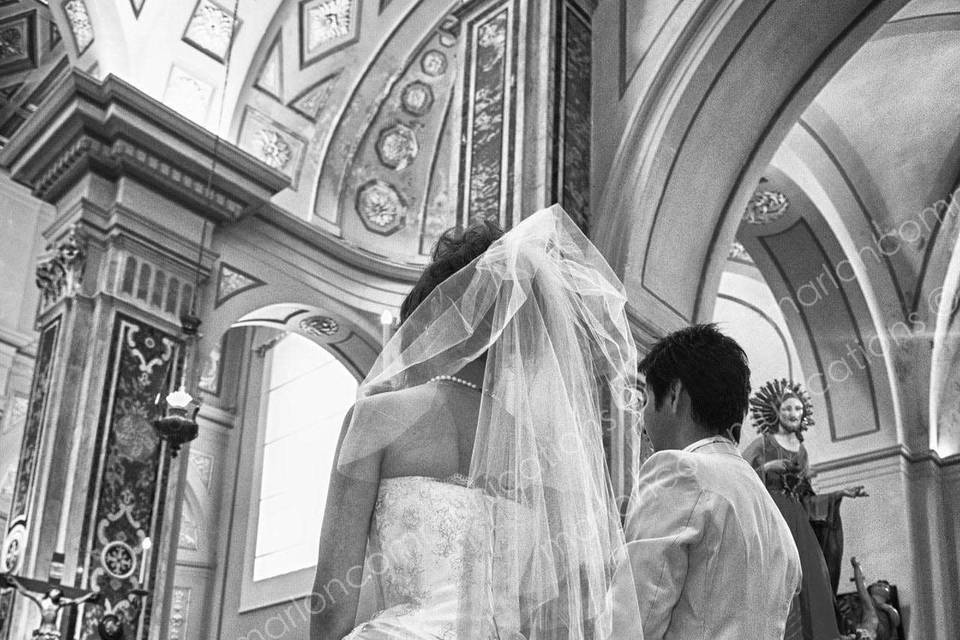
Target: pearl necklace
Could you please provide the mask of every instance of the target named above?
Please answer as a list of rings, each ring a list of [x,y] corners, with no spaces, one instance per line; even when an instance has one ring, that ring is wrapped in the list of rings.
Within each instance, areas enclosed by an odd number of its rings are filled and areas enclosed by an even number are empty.
[[[481,386],[461,378],[450,375],[439,375],[430,379],[428,383],[439,381],[448,381],[453,382],[477,391],[481,390]]]

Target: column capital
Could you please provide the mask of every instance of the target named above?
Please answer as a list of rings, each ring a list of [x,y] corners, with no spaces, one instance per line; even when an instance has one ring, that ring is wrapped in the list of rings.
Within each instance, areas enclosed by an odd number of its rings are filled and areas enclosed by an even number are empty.
[[[54,204],[89,172],[112,181],[128,178],[155,190],[216,224],[235,222],[255,211],[279,191],[289,186],[289,178],[183,117],[113,75],[101,81],[74,69],[60,83],[13,139],[0,152],[0,166],[9,169],[13,179],[31,189],[34,196]],[[206,189],[211,168],[216,165],[209,194]]]

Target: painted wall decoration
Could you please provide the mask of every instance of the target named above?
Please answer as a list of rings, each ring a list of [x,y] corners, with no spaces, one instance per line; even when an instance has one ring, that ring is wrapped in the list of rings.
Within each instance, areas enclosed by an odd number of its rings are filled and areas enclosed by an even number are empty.
[[[214,92],[214,86],[175,65],[172,65],[164,94],[163,102],[171,108],[197,123],[202,124],[206,122]]]
[[[278,100],[283,100],[283,79],[282,36],[278,35],[274,40],[269,49],[266,57],[262,65],[254,86],[259,89]]]
[[[568,0],[559,6],[558,22],[560,34],[558,39],[556,88],[557,92],[555,131],[559,134],[555,137],[554,172],[555,198],[584,232],[589,232],[589,223],[591,128],[591,80],[592,44],[589,18],[572,0]]]
[[[467,29],[467,61],[464,73],[465,94],[472,96],[465,107],[463,144],[461,154],[465,161],[461,166],[462,206],[470,218],[498,217],[506,228],[513,225],[512,199],[513,195],[513,126],[515,110],[515,97],[512,92],[516,70],[515,42],[517,26],[513,3],[503,3],[492,7],[472,20]]]
[[[339,76],[339,72],[327,76],[308,88],[289,103],[289,107],[309,120],[316,121],[326,105],[331,95],[332,91]]]
[[[301,68],[311,65],[331,53],[355,42],[359,36],[361,7],[360,0],[301,0],[300,9],[300,52]]]
[[[377,60],[351,97],[351,106],[334,130],[322,168],[314,214],[340,226],[345,237],[372,252],[390,256],[415,257],[428,252],[442,230],[456,223],[457,203],[456,168],[459,130],[451,121],[451,102],[459,71],[459,19],[448,16],[438,20],[435,27],[423,34],[418,15],[412,13],[378,55]],[[417,36],[421,42],[411,50],[410,41]]]
[[[237,268],[225,263],[221,262],[219,266],[216,291],[217,291],[214,308],[218,308],[228,300],[235,296],[265,284],[265,282]]]
[[[10,16],[0,20],[0,74],[9,74],[37,67],[38,57],[36,31],[36,11],[30,11],[22,14]]]
[[[93,42],[95,36],[93,26],[84,0],[64,0],[61,6],[69,22],[75,45],[79,55],[83,54]]]
[[[149,553],[142,548],[143,539],[160,540],[168,472],[167,456],[151,422],[163,412],[155,400],[170,388],[170,372],[177,360],[180,345],[176,338],[137,319],[118,314],[115,318],[98,430],[94,465],[80,545],[84,587],[96,589],[104,595],[99,605],[85,608],[81,636],[84,640],[98,638],[95,630],[96,618],[102,611],[126,602],[126,594],[133,588],[151,588],[158,544]],[[128,638],[144,638],[149,624],[149,610],[141,611],[139,602],[131,602],[123,608]]]
[[[238,146],[254,156],[272,168],[284,173],[290,178],[293,188],[296,188],[307,142],[298,135],[272,120],[261,112],[251,107],[246,107],[239,133]]]
[[[182,39],[199,50],[220,62],[224,62],[230,47],[231,41],[242,23],[233,17],[232,11],[212,0],[198,0],[187,26]]]

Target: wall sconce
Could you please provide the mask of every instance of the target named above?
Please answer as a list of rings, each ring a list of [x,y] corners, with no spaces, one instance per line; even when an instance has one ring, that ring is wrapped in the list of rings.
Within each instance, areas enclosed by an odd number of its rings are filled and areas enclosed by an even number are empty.
[[[167,407],[165,415],[153,421],[153,426],[160,438],[166,440],[171,448],[171,457],[176,458],[182,445],[195,439],[198,435],[199,429],[196,418],[200,405],[186,390],[182,383],[178,390],[167,395],[165,399]]]

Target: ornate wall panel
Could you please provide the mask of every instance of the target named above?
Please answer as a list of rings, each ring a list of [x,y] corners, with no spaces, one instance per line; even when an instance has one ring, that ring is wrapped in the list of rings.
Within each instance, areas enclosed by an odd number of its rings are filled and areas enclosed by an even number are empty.
[[[150,610],[142,611],[138,605],[124,599],[131,589],[140,587],[150,589],[155,572],[155,558],[140,546],[144,538],[160,539],[158,523],[162,522],[169,461],[151,423],[162,412],[155,400],[168,390],[171,370],[178,358],[179,344],[177,339],[137,319],[117,314],[114,323],[92,474],[81,543],[82,586],[99,590],[104,595],[100,605],[85,608],[79,638],[96,639],[95,621],[105,606],[120,607],[128,624],[128,638],[144,638],[149,624]]]
[[[70,25],[74,43],[78,56],[82,55],[92,43],[95,36],[93,26],[84,0],[64,0],[61,5]]]
[[[181,114],[202,125],[206,121],[214,91],[213,85],[199,78],[175,65],[172,65],[164,94],[164,103]]]
[[[36,67],[38,58],[38,45],[36,23],[36,10],[0,19],[0,75],[5,75]]]
[[[232,10],[211,0],[198,0],[193,13],[183,36],[183,40],[219,62],[224,62],[229,48],[232,36],[240,26],[240,20],[234,21]]]
[[[554,165],[554,201],[559,202],[585,233],[589,231],[591,116],[591,76],[592,52],[590,18],[571,0],[559,4],[557,50],[556,105]]]
[[[467,39],[464,66],[464,105],[461,156],[464,160],[460,173],[460,182],[464,190],[461,195],[462,207],[470,218],[485,217],[498,217],[507,228],[513,224],[512,206],[514,169],[513,159],[516,100],[514,93],[517,57],[515,52],[519,22],[514,3],[508,2],[494,5],[480,14],[469,19],[464,29]]]
[[[44,430],[44,420],[51,383],[51,377],[56,357],[56,350],[60,329],[60,318],[56,317],[41,330],[33,380],[28,405],[10,509],[6,534],[0,554],[0,571],[18,572],[21,567],[22,552],[28,523],[30,494],[34,483]]]
[[[299,21],[301,68],[307,67],[324,57],[357,41],[360,29],[360,14],[362,9],[360,0],[301,0]]]
[[[299,114],[312,121],[316,121],[327,104],[339,73],[335,73],[327,76],[308,88],[290,102],[288,106]]]

